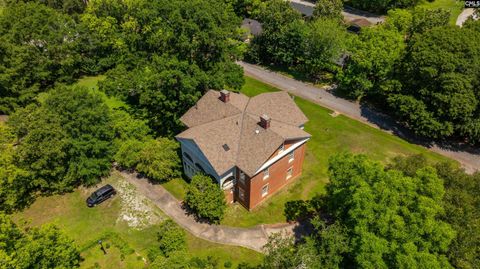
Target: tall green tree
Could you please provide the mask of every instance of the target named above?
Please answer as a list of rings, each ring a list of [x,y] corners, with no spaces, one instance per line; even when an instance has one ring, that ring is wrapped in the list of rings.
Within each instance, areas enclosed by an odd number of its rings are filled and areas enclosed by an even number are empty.
[[[444,138],[456,135],[467,139],[472,143],[480,142],[479,115],[479,105],[480,50],[476,45],[480,40],[480,33],[467,28],[452,27],[434,28],[420,35],[415,35],[410,42],[406,56],[401,68],[400,78],[403,83],[402,89],[396,94],[389,97],[389,103],[396,115],[416,132],[429,137]]]
[[[353,40],[352,46],[349,58],[343,71],[338,74],[339,84],[339,89],[352,98],[361,98],[367,96],[378,98],[384,96],[397,88],[399,83],[391,78],[395,73],[395,68],[400,62],[403,56],[405,48],[404,38],[401,33],[395,30],[387,30],[381,27],[363,29],[358,38]]]
[[[341,154],[333,157],[330,162],[329,169],[331,183],[327,186],[328,208],[335,218],[346,226],[351,242],[352,250],[349,254],[355,267],[396,268],[417,268],[421,267],[430,268],[447,268],[451,267],[445,255],[455,234],[450,225],[440,219],[444,211],[442,200],[445,192],[442,181],[437,175],[434,169],[429,167],[418,170],[413,177],[404,176],[400,171],[392,170],[385,171],[384,167],[379,163],[368,160],[365,156],[359,155]]]
[[[343,0],[320,0],[316,2],[316,4],[315,9],[313,15],[315,17],[325,18],[337,20],[343,20],[343,14],[342,16],[343,6]]]
[[[98,182],[100,177],[109,173],[114,148],[112,142],[114,135],[109,108],[104,104],[101,95],[93,93],[88,89],[80,87],[71,87],[60,86],[51,91],[39,105],[32,105],[15,113],[9,120],[20,140],[16,153],[16,157],[20,167],[32,173],[34,179],[33,183],[39,190],[58,192],[69,190],[75,186],[81,184],[89,185]]]
[[[151,179],[156,181],[163,182],[179,177],[181,174],[181,161],[178,153],[180,146],[176,141],[166,138],[158,138],[158,139],[149,141],[144,144],[143,148],[139,153],[138,163],[136,167],[138,172],[143,173]]]
[[[346,50],[348,37],[345,28],[335,20],[320,18],[308,24],[308,30],[304,40],[302,60],[301,69],[312,78],[317,78],[322,71],[329,70],[334,70],[335,63]]]
[[[32,189],[30,174],[29,172],[17,166],[14,156],[15,152],[15,136],[10,127],[0,122],[0,212],[5,212],[10,213],[16,209],[20,209],[25,206],[31,201],[31,197],[30,193]]]
[[[0,113],[11,113],[16,109],[30,103],[37,94],[53,86],[54,82],[71,82],[80,72],[80,55],[76,52],[77,44],[76,37],[77,33],[75,21],[67,15],[41,4],[34,2],[24,3],[20,2],[7,6],[0,15]]]
[[[445,211],[442,217],[446,222],[450,224],[457,234],[449,248],[448,255],[451,264],[456,268],[476,268],[480,266],[480,212],[476,209],[480,201],[480,186],[479,182],[480,174],[478,173],[472,175],[468,174],[451,162],[442,162],[434,165],[439,177],[444,181],[445,189],[445,194],[443,198]],[[407,176],[413,175],[419,170],[428,166],[429,164],[423,155],[415,155],[406,157],[396,157],[388,168],[401,171]]]
[[[6,215],[0,213],[0,268],[74,268],[79,267],[81,257],[78,248],[74,245],[73,241],[61,232],[57,227],[50,225],[43,226],[39,228],[34,228],[23,231],[15,225],[11,219]]]
[[[206,219],[214,223],[218,223],[223,218],[226,208],[225,196],[218,183],[214,182],[214,179],[206,175],[198,174],[193,177],[186,194],[185,198],[185,202],[188,207],[195,212],[198,217]]]

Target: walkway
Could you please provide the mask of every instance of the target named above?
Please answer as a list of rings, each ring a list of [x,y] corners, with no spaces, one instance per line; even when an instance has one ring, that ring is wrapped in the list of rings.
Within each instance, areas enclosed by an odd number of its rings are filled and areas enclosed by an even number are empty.
[[[245,247],[262,253],[262,247],[267,243],[268,237],[271,233],[285,232],[289,234],[297,236],[304,233],[305,231],[301,225],[297,224],[262,225],[249,228],[243,228],[223,226],[197,222],[193,216],[186,213],[181,206],[181,202],[174,197],[165,189],[161,185],[149,183],[147,179],[143,178],[138,178],[136,173],[120,172],[125,179],[136,187],[139,192],[150,200],[175,222],[194,235],[200,238],[216,243]]]
[[[458,161],[464,167],[467,172],[472,173],[480,169],[480,149],[473,149],[467,146],[462,147],[458,146],[444,145],[440,145],[427,140],[422,140],[416,137],[408,130],[396,123],[393,119],[366,106],[335,96],[332,92],[327,89],[321,89],[310,84],[293,79],[272,71],[267,70],[259,66],[242,62],[237,63],[244,68],[245,75],[252,77],[265,83],[303,98],[362,122],[396,135],[413,143],[419,144],[428,148],[433,151]]]

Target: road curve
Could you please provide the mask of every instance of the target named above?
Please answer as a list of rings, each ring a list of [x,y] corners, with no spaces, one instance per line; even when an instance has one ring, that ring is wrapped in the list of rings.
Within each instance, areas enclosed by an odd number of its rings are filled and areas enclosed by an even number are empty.
[[[308,83],[296,80],[275,72],[271,71],[259,66],[243,62],[237,63],[244,68],[245,75],[249,76],[265,83],[303,98],[340,113],[374,127],[398,136],[413,143],[421,145],[435,152],[455,160],[459,162],[468,173],[472,173],[480,169],[480,150],[471,148],[467,146],[461,146],[443,145],[417,137],[408,130],[398,124],[391,118],[368,107],[336,96],[327,90],[316,87]]]

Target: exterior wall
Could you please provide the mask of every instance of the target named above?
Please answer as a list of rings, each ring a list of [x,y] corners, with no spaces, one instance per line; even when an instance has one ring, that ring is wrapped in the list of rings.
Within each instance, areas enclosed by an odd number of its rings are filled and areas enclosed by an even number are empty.
[[[220,183],[220,177],[215,171],[211,165],[208,160],[201,151],[196,145],[193,141],[182,139],[180,139],[181,148],[182,154],[182,163],[184,170],[185,175],[190,178],[198,172],[201,171],[194,165],[197,163],[204,169],[206,173],[212,176]],[[191,157],[193,161],[190,161],[187,157],[186,159],[186,154]]]
[[[269,168],[269,176],[265,179],[263,170],[251,178],[245,177],[245,181],[243,182],[239,180],[240,172],[238,168],[236,174],[237,178],[235,192],[235,200],[250,210],[256,207],[286,185],[293,181],[301,175],[306,147],[306,142],[294,150],[294,160],[290,162],[290,157],[288,154],[274,163]],[[262,188],[268,184],[268,194],[264,196],[262,194]],[[287,178],[287,170],[292,167],[292,173],[291,177]],[[240,194],[242,189],[244,192],[244,199],[241,199]]]

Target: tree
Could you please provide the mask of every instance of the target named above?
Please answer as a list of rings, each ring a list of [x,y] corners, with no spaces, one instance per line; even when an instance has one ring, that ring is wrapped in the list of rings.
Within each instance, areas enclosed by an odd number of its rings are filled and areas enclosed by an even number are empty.
[[[398,94],[389,98],[389,103],[399,119],[403,121],[417,133],[428,137],[439,138],[447,138],[455,135],[466,139],[473,144],[480,141],[480,131],[478,122],[479,108],[478,90],[480,69],[480,49],[476,45],[480,40],[480,33],[467,28],[451,27],[434,28],[422,34],[414,35],[409,45],[407,53],[400,70],[399,79],[402,80],[403,86]]]
[[[337,20],[341,21],[343,18],[342,12],[343,10],[343,0],[320,0],[318,1],[317,1],[313,15],[315,17],[325,18]]]
[[[47,94],[38,106],[32,105],[20,110],[10,117],[9,123],[15,130],[20,142],[15,153],[15,157],[20,167],[32,173],[33,180],[32,184],[41,191],[54,192],[61,192],[69,190],[80,184],[90,185],[96,183],[101,176],[107,175],[110,169],[114,148],[112,142],[114,138],[114,132],[112,128],[109,108],[104,103],[101,96],[92,92],[86,88],[59,86]]]
[[[31,201],[31,197],[30,193],[32,188],[30,174],[25,170],[20,168],[15,164],[14,155],[15,152],[14,147],[15,136],[10,127],[0,122],[0,212],[5,212],[10,213],[16,209],[19,209],[27,205]]]
[[[337,75],[339,82],[339,90],[344,91],[350,98],[361,98],[365,96],[369,97],[379,98],[398,88],[398,82],[391,79],[396,66],[402,58],[404,52],[405,46],[402,34],[394,30],[387,30],[380,27],[370,28],[362,30],[358,38],[353,40],[351,54],[347,62],[344,70]]]
[[[479,195],[480,189],[479,179],[480,174],[468,175],[464,170],[459,168],[454,164],[450,162],[442,162],[434,165],[439,177],[444,181],[445,189],[445,194],[443,198],[445,211],[442,217],[443,220],[450,224],[457,234],[449,248],[448,255],[451,264],[456,268],[477,268],[480,264],[480,213],[476,207],[480,201]],[[429,165],[426,160],[422,155],[414,155],[405,157],[396,157],[389,168],[398,170],[409,176],[414,174],[419,170],[424,168]]]
[[[123,141],[119,147],[115,155],[114,154],[114,159],[118,164],[122,168],[131,170],[135,168],[141,160],[141,152],[145,149],[146,143],[135,139],[128,139],[130,140]]]
[[[150,127],[159,134],[171,136],[179,132],[181,125],[179,119],[201,96],[206,89],[208,89],[210,84],[205,73],[198,68],[198,66],[189,64],[185,61],[179,61],[174,58],[170,59],[166,59],[162,57],[154,57],[151,64],[143,65],[133,70],[127,70],[126,66],[121,66],[108,72],[105,80],[99,83],[100,89],[111,96],[115,96],[129,104],[134,109],[134,113],[140,118],[147,120]]]
[[[406,8],[414,6],[420,1],[418,0],[347,0],[347,4],[359,9],[367,11],[383,13],[389,9],[396,8]]]
[[[338,23],[337,21],[329,19],[322,19],[320,18],[308,24],[308,30],[304,40],[304,55],[301,55],[304,63],[300,65],[303,71],[313,78],[317,78],[322,71],[334,69],[334,63],[346,49],[347,35],[345,28]]]
[[[267,1],[261,9],[257,19],[262,23],[262,34],[253,39],[252,47],[255,51],[250,53],[255,55],[262,63],[270,64],[271,63],[288,66],[296,64],[296,61],[303,52],[302,45],[307,29],[306,23],[303,20],[300,13],[292,8],[289,3],[281,0]]]
[[[53,86],[54,82],[70,82],[78,75],[80,70],[79,66],[81,59],[76,51],[77,45],[75,36],[77,33],[75,21],[70,17],[44,5],[34,2],[19,2],[7,6],[0,14],[0,68],[1,72],[0,87],[0,113],[11,113],[16,109],[31,103],[36,95]]]
[[[411,36],[416,33],[423,33],[427,31],[436,27],[444,27],[448,25],[450,16],[450,11],[440,8],[436,9],[415,8],[412,14],[412,22],[410,32]]]
[[[178,153],[179,149],[179,145],[176,141],[166,138],[159,138],[157,139],[146,142],[139,154],[139,161],[137,165],[137,171],[144,174],[151,179],[159,182],[168,181],[181,175],[181,161]]]
[[[210,177],[202,174],[198,174],[193,177],[186,194],[185,198],[185,202],[191,210],[193,210],[199,218],[204,218],[212,222],[217,223],[223,218],[226,207],[225,196],[219,185]]]
[[[81,259],[79,251],[71,239],[66,236],[56,227],[52,225],[48,225],[23,231],[18,228],[11,220],[8,216],[0,213],[0,267],[5,268],[77,268]]]
[[[381,164],[368,160],[365,156],[359,155],[341,154],[333,157],[329,165],[330,183],[327,187],[328,205],[331,214],[346,227],[351,241],[352,250],[349,254],[355,267],[371,267],[382,268],[407,267],[450,268],[451,266],[445,256],[449,245],[455,234],[450,225],[439,219],[443,212],[442,202],[444,191],[442,182],[431,167],[423,168],[417,171],[413,177],[404,176],[400,171],[392,170],[385,171]]]
[[[165,220],[162,224],[158,233],[158,240],[160,245],[160,249],[167,258],[171,253],[178,251],[182,251],[186,250],[186,243],[185,232],[177,225],[171,220]]]

